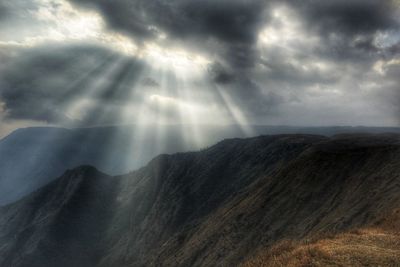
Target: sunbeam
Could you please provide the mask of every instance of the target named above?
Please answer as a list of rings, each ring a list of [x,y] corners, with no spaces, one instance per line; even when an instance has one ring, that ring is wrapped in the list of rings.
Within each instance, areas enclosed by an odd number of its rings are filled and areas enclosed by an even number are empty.
[[[65,104],[64,109],[66,114],[68,118],[75,120],[80,121],[84,120],[86,115],[86,111],[93,107],[94,103],[93,102],[107,87],[112,82],[112,78],[118,71],[123,61],[123,57],[121,57],[110,63],[102,73],[94,79],[92,83],[87,84],[87,86],[81,90],[81,94]]]
[[[140,88],[140,80],[144,77],[148,77],[151,70],[147,64],[144,64],[144,66],[134,83],[129,85],[128,90],[126,97],[128,104],[122,108],[120,116],[123,122],[130,122],[134,123],[131,132],[128,143],[126,145],[129,149],[129,153],[126,157],[124,163],[125,168],[132,170],[132,166],[137,166],[136,164],[142,156],[143,152],[144,146],[146,142],[144,141],[151,130],[148,126],[148,113],[146,108],[146,104],[143,97],[138,93]],[[135,104],[129,104],[133,102]]]
[[[239,106],[235,104],[233,99],[223,90],[217,85],[216,84],[216,89],[218,93],[222,98],[225,106],[226,106],[230,113],[233,117],[234,121],[240,126],[244,133],[248,136],[253,136],[255,132],[254,131],[251,126],[246,117],[243,113]]]

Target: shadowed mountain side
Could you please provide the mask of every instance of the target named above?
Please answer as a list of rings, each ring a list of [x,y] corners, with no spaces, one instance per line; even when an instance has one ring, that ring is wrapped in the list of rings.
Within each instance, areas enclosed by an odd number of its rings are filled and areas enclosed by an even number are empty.
[[[27,266],[31,267],[40,266],[93,266],[104,251],[103,233],[111,223],[112,215],[114,211],[112,206],[118,184],[118,180],[100,173],[92,167],[80,167],[72,171],[68,171],[60,178],[43,188],[33,193],[29,196],[11,205],[4,208],[1,212],[0,226],[1,230],[1,241],[0,252],[1,266]]]
[[[52,261],[60,266],[234,266],[252,259],[264,250],[286,240],[305,240],[328,234],[340,233],[372,225],[400,206],[400,135],[380,135],[341,135],[330,138],[310,135],[285,135],[225,140],[203,151],[159,156],[142,169],[123,176],[109,177],[99,173],[90,167],[83,167],[67,172],[58,180],[15,203],[0,209],[0,266],[51,266]]]
[[[106,173],[113,175],[125,173],[143,166],[154,157],[163,153],[172,153],[197,150],[211,145],[226,138],[248,137],[238,125],[217,126],[213,125],[202,125],[200,135],[202,140],[198,140],[190,134],[192,130],[190,125],[166,125],[160,126],[142,125],[144,126],[130,125],[126,126],[117,126],[69,129],[44,127],[19,129],[0,141],[0,206],[17,200],[61,175],[66,170],[82,165],[91,165]],[[254,135],[271,134],[291,134],[296,133],[330,135],[339,133],[358,132],[400,132],[400,128],[368,127],[300,127],[278,126],[253,126]]]
[[[378,137],[358,136],[343,136],[316,144],[287,165],[279,169],[276,174],[260,177],[244,192],[222,207],[205,221],[196,226],[195,230],[191,229],[169,241],[169,246],[163,246],[161,252],[152,261],[169,265],[192,266],[208,266],[216,262],[228,266],[237,264],[253,253],[258,246],[267,247],[282,239],[305,239],[317,234],[339,232],[373,223],[384,213],[400,206],[400,170],[398,136],[387,135]]]

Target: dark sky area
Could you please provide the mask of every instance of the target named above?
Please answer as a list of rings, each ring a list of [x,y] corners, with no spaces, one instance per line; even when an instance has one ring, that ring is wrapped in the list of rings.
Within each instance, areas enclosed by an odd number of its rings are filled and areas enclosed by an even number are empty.
[[[400,57],[400,0],[341,0],[329,1],[305,0],[301,1],[289,0],[168,0],[0,0],[0,137],[19,127],[39,125],[54,125],[67,127],[118,124],[157,124],[180,123],[198,125],[204,124],[277,125],[358,125],[395,126],[399,125]]]

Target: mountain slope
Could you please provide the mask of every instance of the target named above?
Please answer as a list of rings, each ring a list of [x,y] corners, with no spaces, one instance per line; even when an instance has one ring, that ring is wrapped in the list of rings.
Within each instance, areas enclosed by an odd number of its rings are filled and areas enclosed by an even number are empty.
[[[280,135],[243,139],[226,140],[204,151],[159,156],[142,169],[123,176],[109,177],[90,167],[83,167],[69,171],[52,183],[17,202],[0,209],[0,266],[50,266],[56,262],[58,266],[232,266],[240,264],[250,264],[258,259],[267,261],[270,250],[285,240],[315,240],[328,234],[339,235],[353,229],[362,229],[383,221],[392,212],[400,207],[400,137],[396,135],[343,135],[330,138],[310,135]]]
[[[1,266],[61,266],[93,266],[102,251],[102,234],[110,222],[112,203],[117,185],[112,178],[100,173],[92,167],[81,167],[73,171],[68,171],[56,181],[11,206],[3,208],[0,221],[1,233],[0,241]]]
[[[195,138],[190,125],[178,125],[148,126],[128,125],[126,126],[117,126],[69,129],[45,127],[18,129],[0,141],[0,206],[17,200],[51,181],[62,174],[67,169],[74,168],[81,165],[92,165],[100,170],[113,175],[125,173],[143,166],[154,157],[162,153],[172,153],[195,150],[209,146],[225,138],[242,137],[248,137],[238,125],[225,126],[207,125],[202,126],[202,132],[198,133],[201,138]],[[253,135],[267,134],[302,133],[330,135],[338,133],[357,132],[380,132],[395,131],[400,132],[400,128],[360,127],[299,127],[269,126],[253,126]]]
[[[371,138],[349,138],[345,136],[316,144],[280,170],[274,175],[259,179],[245,192],[220,209],[194,231],[187,234],[182,245],[177,238],[156,257],[155,263],[168,263],[172,266],[177,260],[181,266],[207,266],[216,262],[228,266],[233,265],[251,255],[258,246],[267,247],[282,239],[306,239],[318,234],[340,232],[370,224],[387,212],[399,207],[400,201],[399,147],[395,140],[383,136],[379,139]]]

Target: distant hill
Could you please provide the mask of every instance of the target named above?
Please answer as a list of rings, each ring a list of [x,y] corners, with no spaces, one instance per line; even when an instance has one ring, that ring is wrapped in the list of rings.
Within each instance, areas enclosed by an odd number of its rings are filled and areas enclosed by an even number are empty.
[[[128,172],[143,166],[151,159],[160,154],[198,150],[209,146],[221,140],[228,138],[256,136],[263,134],[291,134],[296,133],[325,135],[329,136],[340,133],[367,132],[371,133],[388,132],[400,132],[400,128],[358,127],[300,127],[278,126],[252,126],[253,132],[245,134],[243,130],[237,125],[223,126],[202,125],[197,137],[190,127],[185,125],[147,126],[140,127],[133,125],[129,126],[99,127],[89,128],[69,129],[46,127],[18,129],[0,141],[0,206],[14,201],[22,197],[59,176],[67,169],[73,168],[81,165],[91,165],[109,174],[114,175]]]
[[[157,156],[147,166],[125,175],[111,177],[89,166],[80,167],[66,172],[58,179],[18,201],[0,209],[0,266],[30,267],[43,266],[237,266],[324,266],[338,264],[342,266],[399,266],[400,165],[400,134],[358,135],[341,134],[331,137],[312,135],[287,135],[265,136],[246,139],[228,139],[201,151]]]

